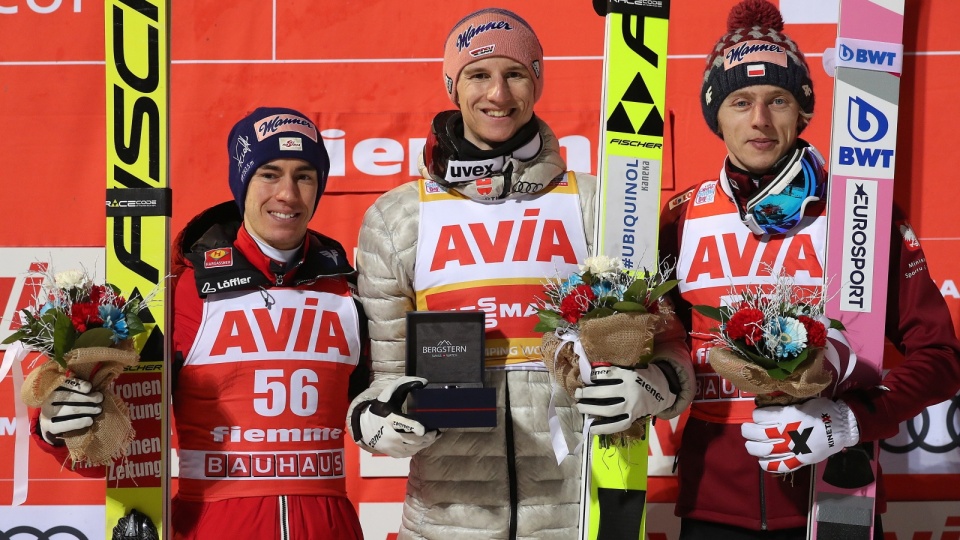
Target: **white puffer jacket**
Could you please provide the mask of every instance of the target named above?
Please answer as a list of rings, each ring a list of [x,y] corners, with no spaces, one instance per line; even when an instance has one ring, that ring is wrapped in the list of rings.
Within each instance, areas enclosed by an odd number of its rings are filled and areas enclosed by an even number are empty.
[[[498,418],[496,429],[446,429],[436,443],[412,457],[399,539],[572,539],[577,535],[580,459],[570,456],[558,467],[552,449],[546,416],[552,386],[546,371],[516,371],[486,370],[485,386],[497,388]],[[419,220],[418,181],[405,184],[381,196],[365,214],[358,242],[359,296],[369,319],[373,378],[371,387],[354,400],[347,415],[348,423],[355,406],[375,398],[389,382],[405,373],[406,312],[416,310],[413,282]],[[539,122],[543,148],[537,157],[524,163],[512,158],[515,181],[547,182],[565,169],[556,137],[545,123]],[[671,419],[687,407],[694,393],[692,369],[681,329],[675,340],[658,347],[654,356],[676,367],[683,389],[673,407],[658,416]],[[588,251],[592,249],[596,177],[576,173]],[[557,395],[557,409],[571,449],[578,444],[583,419],[562,389]],[[474,187],[460,190],[469,196],[477,194]],[[421,172],[426,174],[421,155]]]

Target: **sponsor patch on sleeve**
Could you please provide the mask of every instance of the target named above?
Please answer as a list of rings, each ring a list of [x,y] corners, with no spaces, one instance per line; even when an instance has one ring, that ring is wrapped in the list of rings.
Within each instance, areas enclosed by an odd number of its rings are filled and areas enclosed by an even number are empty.
[[[903,221],[899,221],[897,225],[906,247],[909,251],[918,251],[921,247],[920,242],[910,224],[905,220]]]
[[[227,267],[232,266],[232,247],[207,250],[204,254],[204,267],[206,268]]]
[[[675,197],[668,202],[668,209],[673,211],[676,207],[685,203],[691,199],[693,194],[694,189],[688,189],[688,190]]]
[[[700,186],[693,204],[696,206],[713,203],[715,198],[717,182],[713,181],[713,182],[706,183]]]

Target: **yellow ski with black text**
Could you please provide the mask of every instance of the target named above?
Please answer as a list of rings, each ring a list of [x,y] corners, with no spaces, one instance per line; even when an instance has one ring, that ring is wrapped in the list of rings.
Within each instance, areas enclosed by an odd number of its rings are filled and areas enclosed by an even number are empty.
[[[607,0],[602,100],[598,160],[598,179],[595,254],[619,258],[625,269],[657,271],[657,254],[666,85],[667,46],[670,0]],[[580,540],[645,540],[648,447],[651,428],[647,422],[648,439],[623,447],[600,448],[597,436],[585,446],[584,458]]]
[[[111,0],[105,3],[106,127],[107,144],[106,167],[106,279],[120,288],[127,298],[134,294],[146,296],[156,289],[160,291],[139,315],[148,331],[135,338],[140,364],[126,370],[114,383],[115,393],[127,402],[136,436],[127,456],[107,467],[106,535],[107,539],[143,539],[167,537],[167,510],[169,499],[168,350],[167,325],[169,318],[165,279],[169,272],[169,223],[171,200],[168,177],[169,78],[169,0]]]

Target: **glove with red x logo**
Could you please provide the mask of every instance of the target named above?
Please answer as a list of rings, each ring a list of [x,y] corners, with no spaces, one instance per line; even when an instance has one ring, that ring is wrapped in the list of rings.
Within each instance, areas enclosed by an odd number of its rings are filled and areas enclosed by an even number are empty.
[[[762,470],[775,473],[785,473],[794,471],[805,465],[818,463],[849,446],[857,444],[859,440],[859,431],[856,419],[849,407],[842,401],[835,401],[825,398],[816,398],[797,405],[760,407],[753,411],[753,423],[741,424],[741,434],[746,440],[746,449],[749,454],[758,458]]]

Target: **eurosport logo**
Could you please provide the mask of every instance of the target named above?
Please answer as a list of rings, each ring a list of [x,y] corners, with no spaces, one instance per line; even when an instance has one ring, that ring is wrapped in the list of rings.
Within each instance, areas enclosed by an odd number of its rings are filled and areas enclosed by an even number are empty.
[[[877,182],[868,180],[849,180],[846,185],[844,223],[841,295],[841,311],[870,313],[872,309],[873,285],[872,279],[873,275],[867,265],[874,260],[876,233],[877,194]]]
[[[849,67],[894,73],[900,73],[902,66],[903,48],[902,44],[844,38],[838,38],[836,47],[837,55],[837,67]]]

